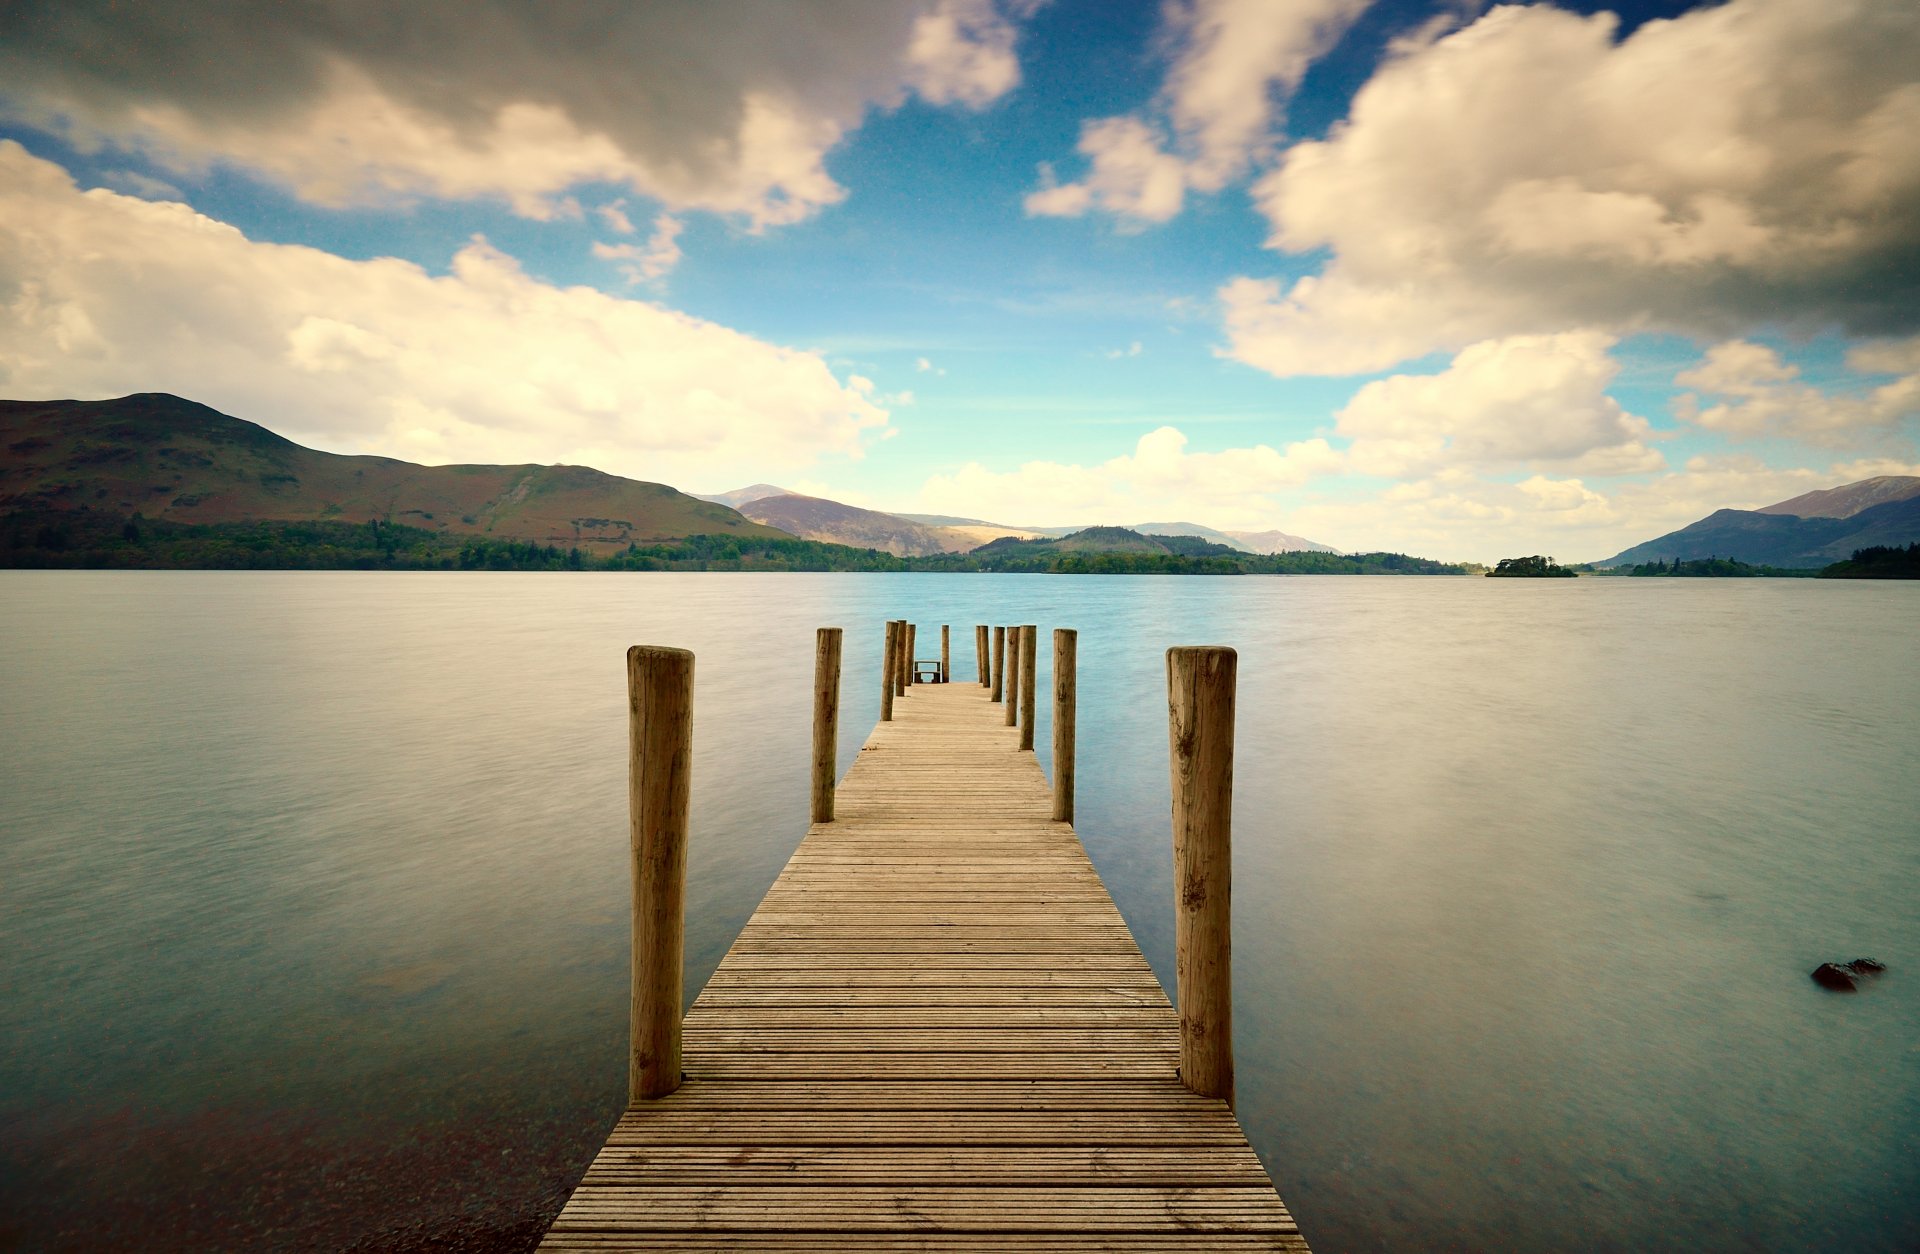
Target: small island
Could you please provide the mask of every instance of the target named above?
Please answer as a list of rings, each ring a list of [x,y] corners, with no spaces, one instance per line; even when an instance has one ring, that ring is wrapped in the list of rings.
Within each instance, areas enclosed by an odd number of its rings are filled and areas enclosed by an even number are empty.
[[[1500,559],[1495,568],[1487,573],[1487,577],[1551,578],[1575,578],[1579,576],[1575,570],[1559,565],[1551,557],[1534,555],[1522,557]]]

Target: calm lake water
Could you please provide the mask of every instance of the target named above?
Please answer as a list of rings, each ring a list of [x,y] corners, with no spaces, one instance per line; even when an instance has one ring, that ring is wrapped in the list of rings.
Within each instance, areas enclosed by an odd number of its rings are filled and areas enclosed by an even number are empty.
[[[842,764],[872,729],[883,618],[954,624],[955,676],[971,675],[975,621],[1080,629],[1079,831],[1149,960],[1170,981],[1171,915],[1163,649],[1222,642],[1240,649],[1234,923],[1237,1057],[1243,1122],[1316,1250],[1915,1250],[1920,1242],[1920,585],[1776,581],[948,576],[2,572],[0,597],[0,1249],[388,1249],[459,1234],[469,1248],[511,1248],[540,1232],[623,1103],[627,933],[623,649],[636,641],[687,646],[698,653],[689,997],[699,988],[803,834],[813,628],[847,627]],[[1821,992],[1806,976],[1817,962],[1864,955],[1892,968],[1852,997]]]

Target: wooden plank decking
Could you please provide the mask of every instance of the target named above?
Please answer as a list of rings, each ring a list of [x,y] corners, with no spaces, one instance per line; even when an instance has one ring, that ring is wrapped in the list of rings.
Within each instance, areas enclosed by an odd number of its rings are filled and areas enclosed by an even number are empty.
[[[551,1251],[1305,1251],[1307,1247],[1228,1107],[1189,1093],[1177,1079],[1178,1020],[1068,824],[1051,822],[1049,784],[980,686],[914,685],[875,732],[838,788],[837,822],[814,825],[685,1018],[684,1085],[673,1095],[628,1109],[540,1248]]]

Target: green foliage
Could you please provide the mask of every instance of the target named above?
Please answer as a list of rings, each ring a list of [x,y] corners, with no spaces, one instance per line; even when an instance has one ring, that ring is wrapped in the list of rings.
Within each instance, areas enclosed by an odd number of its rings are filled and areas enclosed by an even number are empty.
[[[1732,558],[1722,559],[1716,556],[1705,559],[1674,559],[1670,562],[1663,560],[1636,565],[1624,572],[1628,576],[1643,577],[1700,577],[1715,578],[1738,577],[1804,577],[1814,573],[1807,570],[1782,568],[1749,564]]]
[[[1819,578],[1920,579],[1920,541],[1904,546],[1873,546],[1854,550],[1848,559],[1834,563],[1818,571]]]
[[[1523,557],[1500,559],[1494,570],[1488,573],[1488,577],[1553,578],[1578,578],[1577,571],[1559,565],[1550,557],[1536,555]]]

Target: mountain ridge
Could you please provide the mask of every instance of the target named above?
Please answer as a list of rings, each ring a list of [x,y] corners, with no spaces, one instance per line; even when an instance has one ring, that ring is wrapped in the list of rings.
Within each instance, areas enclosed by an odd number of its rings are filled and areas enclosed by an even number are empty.
[[[426,466],[386,457],[329,453],[305,447],[262,426],[169,393],[137,393],[107,400],[0,401],[0,509],[70,511],[84,508],[190,523],[277,521],[397,522],[450,534],[488,535],[605,552],[634,543],[705,533],[757,537],[776,533],[724,506],[695,499],[667,485],[615,476],[586,466],[469,464]]]

